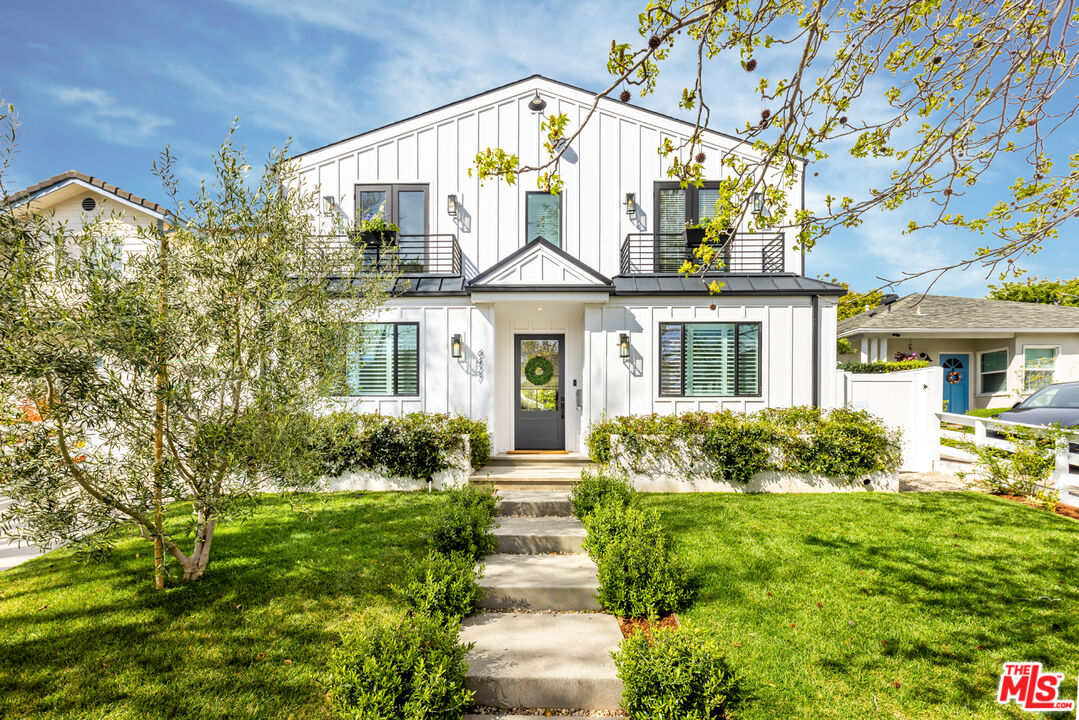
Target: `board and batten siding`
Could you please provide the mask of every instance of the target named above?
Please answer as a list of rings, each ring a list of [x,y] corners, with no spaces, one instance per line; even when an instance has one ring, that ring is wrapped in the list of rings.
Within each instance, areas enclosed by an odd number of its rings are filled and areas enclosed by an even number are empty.
[[[570,118],[569,134],[587,117],[592,95],[539,77],[531,79],[299,156],[300,177],[304,188],[335,198],[345,219],[354,221],[355,184],[392,183],[428,183],[430,233],[456,233],[460,244],[465,275],[472,277],[524,245],[525,193],[536,189],[535,174],[524,175],[513,187],[493,179],[482,185],[469,171],[479,150],[495,146],[519,155],[522,165],[538,164],[542,155],[541,117],[526,107],[536,90],[547,103],[546,114],[565,112]],[[665,137],[680,143],[691,125],[606,99],[558,167],[565,184],[563,195],[563,249],[607,276],[618,274],[620,246],[628,233],[654,231],[654,182],[667,180],[664,161],[656,151]],[[705,133],[705,177],[710,180],[723,179],[722,158],[735,147],[737,141],[715,133]],[[793,232],[786,232],[785,268],[801,274],[801,252],[794,249]],[[634,192],[641,211],[633,218],[626,216],[624,194]],[[462,210],[455,219],[445,211],[448,194],[457,194]],[[801,199],[801,167],[798,184],[790,191],[796,205]]]
[[[596,419],[605,411],[608,415],[661,413],[666,414],[700,410],[731,410],[751,412],[765,408],[813,404],[813,308],[811,298],[727,298],[719,297],[692,299],[651,298],[611,299],[610,303],[585,307],[585,365],[589,374],[585,397],[584,417]],[[761,395],[757,397],[667,397],[659,394],[658,363],[658,325],[667,322],[761,322]],[[820,324],[820,350],[818,378],[820,398],[827,404],[834,394],[835,340],[835,300],[822,298],[819,302]],[[632,357],[627,361],[619,357],[618,334],[629,331]]]
[[[490,349],[493,345],[493,308],[471,305],[466,298],[448,298],[439,300],[438,305],[411,299],[395,300],[380,309],[369,321],[392,323],[414,322],[419,324],[419,394],[415,396],[365,396],[335,397],[334,401],[350,411],[398,416],[417,411],[457,413],[491,421],[493,402],[493,367]],[[460,359],[451,358],[449,340],[456,332],[465,337],[465,351]]]

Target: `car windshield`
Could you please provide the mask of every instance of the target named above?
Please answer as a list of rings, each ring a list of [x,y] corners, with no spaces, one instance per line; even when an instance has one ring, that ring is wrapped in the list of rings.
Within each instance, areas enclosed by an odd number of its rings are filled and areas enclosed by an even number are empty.
[[[1059,385],[1043,388],[1022,402],[1018,407],[1027,408],[1045,407],[1058,408],[1079,408],[1079,385]]]

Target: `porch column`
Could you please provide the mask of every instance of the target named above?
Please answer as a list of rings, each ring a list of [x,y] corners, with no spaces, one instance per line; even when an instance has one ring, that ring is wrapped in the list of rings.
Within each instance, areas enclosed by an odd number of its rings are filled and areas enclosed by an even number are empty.
[[[869,341],[868,336],[863,335],[860,342],[859,361],[865,363],[869,361]]]

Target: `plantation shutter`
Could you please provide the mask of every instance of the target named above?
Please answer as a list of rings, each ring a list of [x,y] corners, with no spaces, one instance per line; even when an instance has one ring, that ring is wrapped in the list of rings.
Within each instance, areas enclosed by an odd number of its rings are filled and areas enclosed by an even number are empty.
[[[377,323],[354,325],[355,337],[351,338],[348,354],[346,384],[350,395],[394,395],[393,361],[394,355],[394,325]]]
[[[659,189],[658,194],[658,218],[656,224],[658,229],[656,267],[657,272],[677,272],[685,258],[685,242],[683,234],[686,222],[686,198],[684,189]]]
[[[418,395],[418,376],[419,372],[418,361],[418,324],[402,324],[395,326],[397,333],[397,395]]]
[[[686,396],[707,395],[727,396],[735,394],[735,325],[726,323],[685,324],[685,392]]]
[[[682,395],[682,326],[678,324],[660,324],[660,395]]]
[[[719,188],[699,188],[697,191],[698,198],[697,211],[697,219],[699,223],[715,217],[715,206],[719,199]]]
[[[740,324],[738,328],[738,342],[737,365],[738,372],[737,395],[760,395],[760,326],[753,324]]]

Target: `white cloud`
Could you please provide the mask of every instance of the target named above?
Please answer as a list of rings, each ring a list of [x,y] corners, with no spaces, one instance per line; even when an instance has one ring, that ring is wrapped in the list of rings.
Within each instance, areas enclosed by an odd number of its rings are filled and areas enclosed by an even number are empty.
[[[119,103],[109,92],[100,89],[65,86],[53,86],[50,90],[53,99],[61,104],[75,109],[71,116],[73,122],[86,126],[108,142],[127,145],[142,145],[155,138],[159,129],[173,123],[171,119]]]

